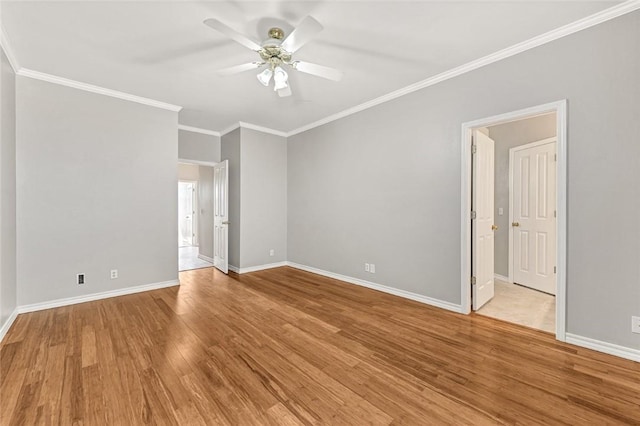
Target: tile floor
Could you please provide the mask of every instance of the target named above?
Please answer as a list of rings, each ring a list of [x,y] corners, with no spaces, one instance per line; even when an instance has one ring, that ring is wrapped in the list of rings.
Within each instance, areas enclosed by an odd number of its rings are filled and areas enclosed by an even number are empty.
[[[185,247],[179,247],[179,271],[191,270],[204,268],[213,267],[213,264],[198,258],[199,251],[198,247],[189,246]]]
[[[555,297],[551,295],[528,288],[520,285],[512,284],[495,279],[495,293],[494,298],[481,308],[477,313],[487,316],[534,328],[553,333],[555,333]]]

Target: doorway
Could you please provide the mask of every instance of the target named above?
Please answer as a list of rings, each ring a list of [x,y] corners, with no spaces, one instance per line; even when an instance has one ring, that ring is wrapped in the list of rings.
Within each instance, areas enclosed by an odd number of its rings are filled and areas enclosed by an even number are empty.
[[[557,339],[565,341],[566,289],[566,101],[561,101],[463,124],[462,211],[462,311],[466,313],[472,311],[555,333]],[[540,123],[547,123],[547,133],[541,136]]]
[[[177,184],[178,196],[178,261],[179,271],[213,267],[213,198],[212,194],[213,176],[213,167],[206,165],[179,162],[178,167],[178,180]]]

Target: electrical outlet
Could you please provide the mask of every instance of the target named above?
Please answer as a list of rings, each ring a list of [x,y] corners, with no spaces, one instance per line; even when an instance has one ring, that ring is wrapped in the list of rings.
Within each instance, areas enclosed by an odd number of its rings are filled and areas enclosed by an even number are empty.
[[[85,284],[85,274],[83,273],[79,273],[81,274],[77,274],[77,283],[78,285],[82,285]]]
[[[370,270],[370,264],[366,263],[365,262],[364,267],[365,272],[369,272]]]
[[[636,316],[632,316],[632,332],[635,333],[640,333],[640,317]]]
[[[370,270],[369,268],[370,273],[374,273],[375,275],[375,264],[370,264]]]
[[[118,277],[118,270],[116,269],[114,269],[110,271],[110,278],[113,279],[117,279]]]
[[[270,249],[269,254],[270,256],[274,256],[275,255],[275,251],[274,249]]]

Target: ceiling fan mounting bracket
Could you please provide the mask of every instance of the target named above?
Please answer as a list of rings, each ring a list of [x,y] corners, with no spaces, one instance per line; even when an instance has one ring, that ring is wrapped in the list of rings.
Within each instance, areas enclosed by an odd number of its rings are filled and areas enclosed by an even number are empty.
[[[268,37],[273,39],[282,40],[284,37],[284,32],[282,29],[275,27],[269,29],[268,33]]]

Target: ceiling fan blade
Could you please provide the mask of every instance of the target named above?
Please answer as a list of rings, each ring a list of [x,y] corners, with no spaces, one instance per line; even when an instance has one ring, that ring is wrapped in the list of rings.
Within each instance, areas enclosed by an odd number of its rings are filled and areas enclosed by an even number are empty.
[[[292,95],[292,90],[291,92],[290,86],[288,86],[284,88],[277,91],[278,95],[281,97],[287,97]]]
[[[225,24],[221,22],[216,19],[211,18],[204,21],[204,24],[223,34],[242,45],[252,50],[257,51],[261,49],[260,45],[247,37],[239,33]]]
[[[288,52],[293,53],[295,52],[314,37],[318,33],[323,29],[323,26],[311,16],[307,16],[298,26],[297,28],[293,30],[286,39],[282,42],[281,47]]]
[[[265,64],[262,62],[252,62],[217,70],[216,73],[222,76],[227,76],[237,74],[246,71],[258,68]]]
[[[332,68],[312,63],[301,61],[296,61],[291,64],[296,70],[313,75],[325,78],[331,80],[335,81],[339,81],[342,79],[343,73],[342,71]]]

